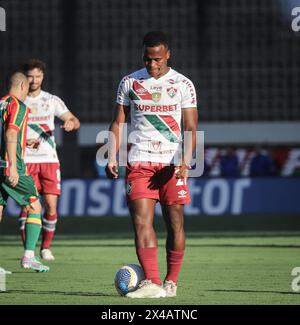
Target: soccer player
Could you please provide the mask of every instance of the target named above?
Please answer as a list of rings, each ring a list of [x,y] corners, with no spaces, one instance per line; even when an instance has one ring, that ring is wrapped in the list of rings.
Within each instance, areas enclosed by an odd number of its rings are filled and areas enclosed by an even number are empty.
[[[117,105],[114,119],[110,127],[111,134],[111,155],[106,168],[107,176],[111,178],[118,178],[118,165],[116,157],[120,144],[121,123],[125,122],[128,115],[131,115],[131,131],[136,131],[129,134],[129,149],[126,179],[127,200],[134,227],[136,252],[140,263],[144,270],[146,278],[137,290],[126,295],[131,298],[147,298],[174,297],[177,293],[178,275],[183,261],[185,245],[184,220],[183,209],[185,204],[190,203],[187,181],[191,152],[195,149],[198,114],[196,103],[196,93],[193,83],[187,78],[168,66],[170,51],[166,35],[158,30],[145,35],[143,42],[143,58],[145,67],[123,78],[119,86],[117,96]],[[153,227],[155,205],[159,199],[167,229],[166,251],[167,265],[167,273],[163,283],[160,277],[157,258],[158,249],[156,233]],[[192,141],[180,161],[176,163],[175,159],[182,148],[181,130],[182,121],[184,126],[184,130],[192,133]]]
[[[60,166],[55,144],[54,131],[55,126],[54,122],[55,116],[64,122],[61,127],[67,132],[77,130],[80,126],[80,122],[68,109],[62,100],[56,96],[42,90],[42,84],[44,77],[45,69],[45,65],[42,61],[35,59],[31,59],[23,66],[23,70],[28,79],[30,85],[29,92],[25,102],[30,108],[28,127],[28,139],[34,139],[39,141],[38,145],[32,148],[28,147],[25,151],[25,162],[29,172],[34,180],[38,190],[43,196],[45,211],[42,220],[43,229],[40,256],[45,260],[53,260],[55,259],[50,249],[55,232],[57,220],[57,205],[58,197],[61,193],[60,174]],[[25,241],[24,225],[27,215],[26,211],[22,209],[19,219],[19,224],[23,242]]]
[[[38,240],[41,228],[41,206],[38,197],[38,192],[31,176],[28,175],[26,166],[23,159],[26,142],[26,137],[29,109],[24,103],[26,97],[29,89],[29,84],[25,75],[19,72],[15,72],[11,77],[9,83],[9,94],[3,97],[0,103],[2,128],[1,133],[1,159],[6,161],[6,166],[1,174],[0,201],[0,220],[2,219],[4,207],[6,206],[8,196],[12,197],[15,201],[27,211],[27,216],[25,223],[26,240],[24,245],[25,249],[24,255],[21,260],[21,265],[23,268],[32,269],[39,272],[46,272],[50,269],[35,258],[35,247]],[[30,141],[30,145],[34,146],[34,141]]]

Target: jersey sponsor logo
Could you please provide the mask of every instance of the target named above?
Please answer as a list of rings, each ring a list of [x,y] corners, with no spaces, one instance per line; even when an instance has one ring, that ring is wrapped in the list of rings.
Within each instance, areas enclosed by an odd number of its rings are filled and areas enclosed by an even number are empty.
[[[151,144],[150,149],[155,150],[153,151],[157,151],[161,150],[162,143],[159,141],[151,141],[150,144]]]
[[[148,105],[134,104],[135,111],[136,110],[142,111],[159,112],[163,112],[176,111],[177,109],[177,104],[169,105]]]
[[[154,102],[158,102],[161,98],[161,93],[157,92],[153,92],[155,93],[152,93],[152,99]]]
[[[32,122],[36,122],[49,121],[51,118],[51,116],[49,115],[45,116],[41,116],[29,117],[29,121]]]
[[[170,97],[172,98],[176,95],[177,91],[177,89],[173,87],[169,87],[171,88],[167,88],[167,92]]]
[[[150,87],[151,91],[157,92],[161,92],[162,90],[162,86],[152,86]]]
[[[192,105],[196,105],[196,96],[194,88],[192,84],[187,80],[183,80],[183,84],[184,83],[187,85],[190,92],[191,99],[191,103]]]

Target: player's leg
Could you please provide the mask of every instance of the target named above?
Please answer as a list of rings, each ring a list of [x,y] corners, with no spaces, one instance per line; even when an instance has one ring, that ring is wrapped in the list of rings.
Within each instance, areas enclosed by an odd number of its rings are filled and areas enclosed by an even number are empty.
[[[164,218],[166,224],[167,232],[166,246],[167,264],[167,274],[165,278],[164,285],[168,293],[168,296],[176,296],[178,277],[182,264],[184,256],[185,244],[184,220],[183,209],[183,205],[177,204],[175,205],[162,205],[162,209]]]
[[[3,219],[4,211],[4,206],[2,205],[0,205],[0,224]]]
[[[167,264],[167,274],[165,278],[164,285],[167,292],[167,297],[176,296],[178,277],[182,264],[184,256],[185,244],[184,219],[184,204],[190,203],[190,198],[187,183],[187,179],[176,179],[174,166],[167,166],[161,170],[161,178],[160,197],[164,219],[167,230],[166,250]]]
[[[153,227],[154,212],[156,203],[155,199],[142,198],[130,202],[129,207],[132,219],[135,235],[135,240],[136,252],[140,263],[144,271],[146,280],[142,282],[137,290],[126,295],[128,298],[158,298],[166,296],[166,292],[161,286],[161,281],[158,266],[158,249],[156,233]]]
[[[154,212],[156,201],[152,199],[142,198],[144,199],[138,199],[130,202],[129,208],[132,218],[133,228],[134,226],[136,252],[141,265],[143,268],[145,273],[146,279],[151,280],[152,282],[160,285],[161,282],[158,269],[157,254],[157,240],[155,231],[153,227]]]
[[[21,236],[21,239],[24,247],[25,243],[26,235],[25,230],[25,226],[28,213],[28,211],[26,207],[22,207],[18,218],[19,227],[19,231]]]
[[[61,192],[61,187],[60,168],[59,163],[41,163],[40,166],[41,170],[40,181],[43,194],[43,198],[45,210],[42,220],[42,232],[41,253],[41,257],[46,260],[53,260],[55,259],[50,249],[55,234],[56,226],[58,218],[57,208],[58,198]]]
[[[3,220],[4,216],[4,211],[7,204],[8,195],[6,191],[5,191],[1,185],[2,184],[5,182],[5,178],[4,177],[0,177],[0,224]]]
[[[39,236],[41,228],[41,206],[39,201],[38,194],[36,187],[31,176],[20,176],[18,183],[15,187],[11,187],[11,186],[7,176],[1,186],[8,195],[12,197],[21,207],[26,206],[28,210],[28,214],[25,225],[26,238],[25,243],[25,251],[23,256],[21,260],[21,267],[32,269],[39,272],[47,272],[49,268],[41,264],[35,257],[35,249]]]
[[[40,201],[37,199],[28,206],[27,205],[28,215],[26,220],[25,229],[26,234],[25,245],[25,249],[24,254],[21,260],[21,265],[23,268],[32,269],[38,272],[48,272],[50,267],[43,265],[40,261],[36,259],[35,254],[35,250],[38,239],[40,234],[41,228],[41,206]]]
[[[166,293],[164,289],[161,286],[161,281],[158,266],[158,249],[156,233],[153,226],[155,206],[158,196],[158,189],[154,181],[155,169],[150,166],[128,166],[126,178],[127,198],[129,209],[131,214],[135,237],[136,252],[140,263],[143,268],[145,274],[146,280],[142,282],[139,288],[135,291],[127,294],[126,296],[130,298],[154,298],[165,297]]]
[[[18,219],[19,225],[19,229],[22,241],[24,247],[25,243],[26,234],[25,231],[25,225],[28,214],[28,210],[26,206],[25,206],[21,208],[20,214]],[[28,173],[32,177],[38,191],[39,193],[41,189],[39,178],[39,164],[37,163],[28,163],[26,165]]]
[[[43,196],[44,202],[45,212],[42,221],[42,234],[41,253],[41,257],[46,260],[54,260],[55,258],[50,250],[52,241],[55,234],[57,219],[57,208],[58,196],[53,194],[46,194]]]

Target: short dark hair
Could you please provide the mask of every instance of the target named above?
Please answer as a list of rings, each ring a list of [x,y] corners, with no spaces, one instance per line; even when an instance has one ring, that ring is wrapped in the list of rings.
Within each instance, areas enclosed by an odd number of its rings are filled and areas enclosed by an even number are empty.
[[[169,44],[168,37],[163,32],[159,31],[153,31],[146,33],[143,39],[143,46],[146,47],[153,47],[161,45],[163,45],[167,48],[169,48]]]
[[[8,77],[6,81],[7,89],[9,91],[10,91],[12,87],[17,86],[23,81],[24,81],[28,82],[26,77],[24,73],[22,71],[16,70]]]
[[[46,64],[42,61],[38,59],[36,59],[32,58],[34,59],[30,59],[23,65],[23,69],[24,73],[28,73],[27,72],[36,68],[40,70],[44,73],[46,69]]]

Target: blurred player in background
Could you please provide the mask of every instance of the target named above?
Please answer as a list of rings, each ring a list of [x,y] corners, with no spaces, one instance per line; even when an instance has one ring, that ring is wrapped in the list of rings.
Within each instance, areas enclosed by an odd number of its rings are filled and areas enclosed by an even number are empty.
[[[2,218],[4,207],[6,206],[8,196],[12,197],[26,212],[26,218],[24,222],[24,226],[26,234],[26,239],[24,245],[25,250],[24,255],[21,260],[21,266],[25,268],[32,269],[39,272],[47,272],[50,268],[43,265],[40,261],[35,258],[35,249],[41,229],[41,206],[38,197],[38,193],[32,177],[28,175],[26,166],[23,159],[26,145],[26,137],[29,109],[24,103],[26,97],[29,89],[29,83],[25,75],[19,72],[15,72],[11,77],[9,81],[9,94],[3,97],[0,102],[2,130],[1,131],[1,159],[6,161],[7,166],[1,173],[0,202],[0,222]],[[28,145],[36,145],[33,139]]]
[[[29,81],[29,93],[24,103],[29,106],[30,110],[28,125],[28,139],[33,139],[38,140],[38,144],[34,147],[25,149],[25,161],[29,173],[33,178],[39,192],[43,197],[45,212],[42,219],[42,232],[41,257],[46,260],[53,260],[55,259],[50,249],[52,240],[54,236],[57,222],[57,207],[58,197],[61,193],[60,172],[60,165],[56,150],[56,145],[54,135],[54,129],[55,127],[54,120],[56,116],[65,123],[61,126],[66,132],[77,130],[80,126],[80,122],[68,109],[62,100],[56,96],[42,90],[42,86],[45,70],[45,65],[42,61],[35,59],[31,59],[23,66],[23,70]],[[25,241],[24,225],[28,213],[23,208],[19,218],[19,224],[23,242]]]
[[[121,131],[120,124],[125,122],[129,113],[131,117],[131,131],[135,131],[134,139],[129,140],[131,147],[129,151],[126,180],[127,199],[134,227],[136,251],[140,263],[144,270],[146,278],[137,290],[126,295],[131,298],[146,298],[175,297],[177,292],[178,275],[183,261],[185,246],[184,217],[183,212],[184,204],[190,203],[187,180],[191,152],[195,149],[198,115],[195,89],[193,83],[188,79],[168,66],[170,52],[167,37],[163,32],[151,32],[145,35],[143,42],[143,58],[145,67],[123,78],[118,88],[116,113],[110,129],[116,140],[115,146],[111,148],[111,157],[106,168],[108,177],[113,178],[118,178],[118,165],[116,157],[120,144],[118,139]],[[157,257],[158,249],[156,233],[153,227],[155,205],[159,199],[167,229],[166,251],[167,255],[167,273],[163,285],[159,274]],[[182,147],[181,132],[181,125],[183,121],[184,131],[191,131],[192,139],[190,146],[175,166],[175,158]]]

